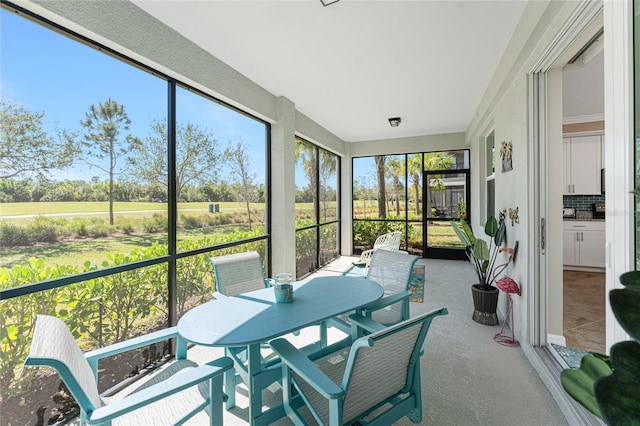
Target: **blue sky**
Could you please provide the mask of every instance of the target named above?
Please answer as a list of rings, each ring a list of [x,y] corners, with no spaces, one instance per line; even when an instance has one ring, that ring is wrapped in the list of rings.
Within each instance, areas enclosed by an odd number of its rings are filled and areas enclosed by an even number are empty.
[[[44,112],[44,128],[51,135],[55,135],[57,129],[81,130],[80,121],[84,119],[90,105],[103,102],[110,98],[123,105],[131,121],[130,133],[143,139],[149,134],[150,122],[167,117],[167,82],[112,57],[24,19],[11,12],[0,8],[0,98],[13,102],[33,112]],[[177,95],[177,114],[179,123],[190,122],[213,132],[222,151],[230,140],[243,139],[249,147],[250,160],[258,181],[263,183],[264,171],[264,125],[188,91],[180,89]],[[74,166],[72,170],[55,174],[60,178],[89,180],[91,176],[100,175],[97,169],[88,170],[80,166]]]

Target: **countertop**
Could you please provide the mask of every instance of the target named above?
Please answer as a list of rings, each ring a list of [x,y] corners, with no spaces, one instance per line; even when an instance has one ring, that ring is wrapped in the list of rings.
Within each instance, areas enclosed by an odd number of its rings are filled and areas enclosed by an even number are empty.
[[[574,213],[576,214],[575,218],[565,217],[563,217],[563,220],[568,221],[596,221],[603,222],[606,220],[603,218],[593,218],[593,213],[594,212],[590,211],[579,210]]]

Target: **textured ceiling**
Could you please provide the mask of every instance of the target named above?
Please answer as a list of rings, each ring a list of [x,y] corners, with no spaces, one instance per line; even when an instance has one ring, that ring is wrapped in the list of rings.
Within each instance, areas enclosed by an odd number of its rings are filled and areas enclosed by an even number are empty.
[[[157,1],[135,0],[135,4],[275,95],[284,96],[294,102],[298,110],[345,141],[358,141],[466,131],[473,115],[525,7],[525,1],[380,1],[344,0],[324,8],[319,0],[259,1]],[[403,119],[400,126],[392,129],[386,119],[399,116]]]

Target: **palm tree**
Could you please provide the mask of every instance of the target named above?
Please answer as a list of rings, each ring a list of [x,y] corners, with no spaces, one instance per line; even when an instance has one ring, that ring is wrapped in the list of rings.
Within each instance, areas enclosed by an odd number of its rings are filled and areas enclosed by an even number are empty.
[[[383,155],[378,155],[374,157],[376,168],[377,181],[378,199],[378,214],[379,218],[386,218],[386,196],[385,173],[385,161],[386,157]]]
[[[401,177],[404,177],[405,173],[405,168],[404,161],[392,157],[387,159],[386,164],[386,168],[387,172],[390,176],[392,181],[393,200],[395,203],[396,216],[400,216],[400,206],[401,192],[403,192],[404,186],[401,181]]]
[[[310,143],[297,138],[295,146],[295,153],[296,163],[301,161],[305,175],[309,181],[309,187],[313,202],[313,212],[319,212],[319,201],[318,197],[319,179],[325,181],[337,171],[337,162],[333,160],[330,153],[319,149]]]
[[[434,171],[447,170],[452,168],[453,160],[453,156],[447,152],[435,152],[431,153],[424,154],[424,171]],[[438,174],[433,174],[432,181],[424,183],[430,185],[432,191],[444,191],[446,188],[442,179],[442,175]],[[431,207],[430,202],[431,202],[430,197],[427,197],[427,212],[429,212]]]

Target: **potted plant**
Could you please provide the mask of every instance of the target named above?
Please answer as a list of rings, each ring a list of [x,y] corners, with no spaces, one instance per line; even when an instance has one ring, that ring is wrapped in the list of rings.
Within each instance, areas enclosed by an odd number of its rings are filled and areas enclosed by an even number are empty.
[[[506,236],[506,227],[504,219],[497,220],[493,215],[487,219],[484,229],[485,235],[489,237],[489,243],[483,239],[475,236],[469,224],[463,219],[459,221],[451,221],[450,223],[457,236],[464,245],[466,254],[477,273],[478,283],[472,285],[472,291],[474,306],[473,320],[484,325],[498,325],[499,321],[496,313],[499,291],[494,285],[497,276],[510,262],[505,263],[500,270],[494,273],[494,266]],[[515,250],[510,259],[515,257]]]

